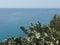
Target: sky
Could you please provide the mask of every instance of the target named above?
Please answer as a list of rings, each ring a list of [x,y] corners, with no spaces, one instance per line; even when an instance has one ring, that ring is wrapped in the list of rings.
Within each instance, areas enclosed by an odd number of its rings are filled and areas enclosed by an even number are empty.
[[[0,0],[0,8],[60,8],[60,0]]]

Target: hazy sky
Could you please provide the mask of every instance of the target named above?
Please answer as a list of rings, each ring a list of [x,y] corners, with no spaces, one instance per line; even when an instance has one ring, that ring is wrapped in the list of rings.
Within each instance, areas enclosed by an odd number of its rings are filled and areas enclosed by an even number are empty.
[[[0,0],[0,8],[60,8],[60,0]]]

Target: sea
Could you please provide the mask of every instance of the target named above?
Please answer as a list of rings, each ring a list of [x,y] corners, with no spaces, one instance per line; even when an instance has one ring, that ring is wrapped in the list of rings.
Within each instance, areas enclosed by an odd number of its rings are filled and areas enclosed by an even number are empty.
[[[60,8],[0,8],[0,41],[4,41],[2,40],[16,36],[17,37],[22,36],[20,37],[25,37],[26,36],[24,32],[20,29],[20,26],[24,26],[25,28],[29,30],[29,27],[32,22],[34,25],[38,22],[36,21],[40,21],[41,25],[48,25],[49,23],[52,19],[55,14],[58,14],[59,16],[60,12]]]

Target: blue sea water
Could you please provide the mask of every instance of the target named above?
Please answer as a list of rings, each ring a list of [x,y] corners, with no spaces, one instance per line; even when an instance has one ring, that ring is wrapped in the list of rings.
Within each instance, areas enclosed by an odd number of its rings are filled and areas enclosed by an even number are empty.
[[[36,21],[40,21],[42,25],[47,25],[50,21],[54,15],[55,14],[60,14],[60,9],[55,9],[57,8],[53,9],[55,8],[0,8],[0,41],[1,41],[7,38],[14,36],[20,36],[25,37],[25,34],[21,31],[20,26],[25,26],[27,28],[30,24],[31,22],[35,24],[36,23],[38,22]]]

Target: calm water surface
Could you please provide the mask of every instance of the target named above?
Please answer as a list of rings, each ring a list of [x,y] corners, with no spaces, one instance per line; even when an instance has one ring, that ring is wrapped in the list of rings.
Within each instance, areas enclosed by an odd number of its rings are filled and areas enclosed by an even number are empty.
[[[22,26],[22,25],[26,27],[27,28],[30,24],[31,22],[35,24],[36,23],[38,22],[36,21],[40,21],[42,25],[47,25],[50,21],[54,15],[54,14],[58,13],[56,14],[60,14],[60,9],[46,9],[48,8],[44,9],[42,8],[36,9],[38,8],[34,9],[36,8],[32,9],[34,8],[28,8],[22,9],[24,8],[17,8],[19,9],[15,8],[17,9],[13,8],[15,9],[11,8],[0,8],[0,41],[1,41],[7,38],[14,36],[20,36],[25,37],[25,34],[20,30],[20,26]]]

